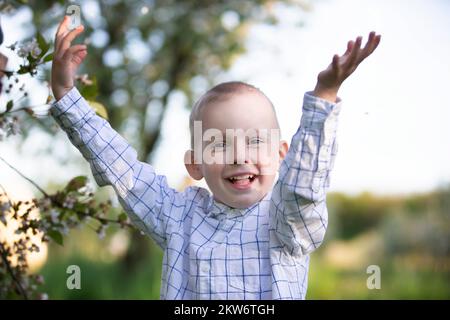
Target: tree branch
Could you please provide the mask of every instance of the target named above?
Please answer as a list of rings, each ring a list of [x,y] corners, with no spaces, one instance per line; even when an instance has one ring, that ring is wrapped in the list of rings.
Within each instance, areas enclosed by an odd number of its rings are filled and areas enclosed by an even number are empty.
[[[7,270],[17,287],[20,293],[26,301],[27,300],[29,299],[27,294],[25,290],[22,286],[19,279],[16,276],[7,258],[7,254],[2,242],[0,242],[0,253],[2,260],[5,265]]]
[[[23,174],[17,169],[0,156],[0,160],[2,161],[8,166],[21,176],[23,178],[29,182],[39,190],[44,196],[49,197],[49,195],[38,185],[32,180]]]

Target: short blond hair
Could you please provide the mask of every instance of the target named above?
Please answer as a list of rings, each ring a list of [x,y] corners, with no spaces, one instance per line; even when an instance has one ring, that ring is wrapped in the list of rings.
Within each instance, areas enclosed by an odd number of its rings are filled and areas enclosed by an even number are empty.
[[[274,113],[276,124],[279,129],[279,125],[275,110],[273,105],[269,98],[258,88],[250,84],[244,82],[236,81],[227,82],[221,83],[208,90],[205,94],[200,97],[193,107],[190,114],[189,124],[191,140],[191,148],[194,144],[194,122],[201,120],[201,113],[205,106],[228,99],[232,95],[240,93],[249,92],[260,94],[269,102],[272,107]]]

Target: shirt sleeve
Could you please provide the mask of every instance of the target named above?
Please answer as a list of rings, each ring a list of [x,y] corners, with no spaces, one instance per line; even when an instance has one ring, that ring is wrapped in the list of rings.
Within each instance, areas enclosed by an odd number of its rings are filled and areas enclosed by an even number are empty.
[[[95,179],[99,186],[111,185],[119,196],[119,201],[129,216],[132,222],[141,230],[149,235],[164,249],[166,242],[166,231],[169,223],[179,223],[186,203],[186,194],[178,192],[168,186],[165,176],[157,175],[151,165],[138,161],[136,152],[125,139],[114,130],[106,120],[96,115],[94,111],[74,86],[64,97],[54,104],[51,110],[51,114],[68,136],[73,145],[78,149],[89,163]]]
[[[279,178],[274,187],[271,200],[271,228],[282,247],[291,255],[305,255],[319,247],[323,240],[327,226],[328,218],[326,203],[326,190],[329,186],[330,171],[332,170],[337,151],[336,131],[338,115],[341,108],[341,102],[339,98],[335,104],[326,100],[315,97],[311,92],[306,92],[304,98],[303,111],[300,126],[293,138],[288,152],[280,167]]]

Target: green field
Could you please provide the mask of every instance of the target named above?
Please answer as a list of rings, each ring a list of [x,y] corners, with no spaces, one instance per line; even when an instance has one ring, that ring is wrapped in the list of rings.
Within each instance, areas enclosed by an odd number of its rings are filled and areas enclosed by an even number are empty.
[[[431,193],[400,198],[386,198],[365,194],[352,197],[340,194],[330,194],[329,199],[329,229],[325,242],[311,257],[308,295],[308,299],[450,299],[450,291],[449,218],[449,193],[448,188]],[[49,258],[41,271],[45,277],[45,284],[42,289],[53,299],[159,299],[162,252],[150,239],[142,237],[148,248],[146,256],[137,259],[131,268],[123,255],[119,255],[111,249],[116,230],[111,230],[105,239],[99,240],[91,230],[74,230],[63,247],[53,244],[49,249]],[[82,275],[81,290],[68,290],[66,286],[66,267],[73,264],[80,266]],[[365,271],[369,265],[379,265],[381,273],[381,288],[369,290],[366,284],[369,274]],[[128,233],[121,231],[123,236],[129,237]]]

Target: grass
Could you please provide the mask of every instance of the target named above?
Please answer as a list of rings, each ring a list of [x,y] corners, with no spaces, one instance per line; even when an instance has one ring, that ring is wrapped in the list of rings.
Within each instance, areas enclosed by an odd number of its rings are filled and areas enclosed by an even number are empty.
[[[53,259],[49,260],[41,272],[44,276],[45,280],[42,290],[48,294],[50,299],[159,299],[159,294],[161,274],[161,263],[162,255],[157,255],[146,261],[142,261],[134,272],[127,272],[122,265],[116,262],[103,262],[93,261],[80,256],[75,256],[64,259]],[[71,275],[66,273],[68,265],[78,265],[81,270],[81,290],[75,289],[69,290],[66,284],[67,278]]]
[[[89,260],[80,256],[75,256],[62,259],[50,259],[42,271],[46,281],[43,289],[51,299],[159,299],[162,254],[159,253],[145,261],[141,262],[136,271],[128,272],[117,262],[108,263]],[[365,269],[351,271],[339,270],[330,265],[323,264],[320,256],[312,256],[309,277],[308,299],[450,299],[450,288],[448,284],[448,274],[434,272],[430,270],[401,270],[393,264],[381,265],[381,289],[369,290],[366,286],[367,276]],[[67,267],[72,264],[80,266],[81,272],[81,290],[67,290],[66,281],[69,276],[66,272]]]
[[[425,270],[401,269],[394,263],[385,263],[380,265],[381,273],[381,289],[368,289],[366,285],[367,278],[371,275],[367,274],[364,267],[360,270],[346,271],[337,269],[330,265],[323,264],[320,256],[312,256],[311,261],[309,278],[308,299],[450,299],[450,294],[449,277],[448,273],[442,272],[435,272],[431,270]]]

